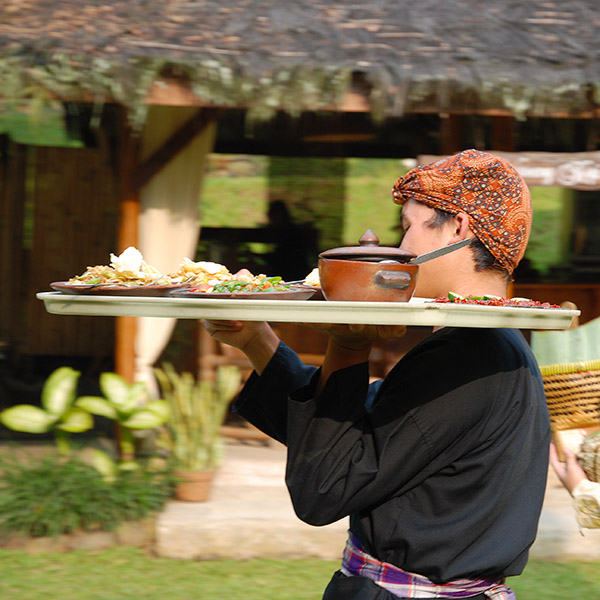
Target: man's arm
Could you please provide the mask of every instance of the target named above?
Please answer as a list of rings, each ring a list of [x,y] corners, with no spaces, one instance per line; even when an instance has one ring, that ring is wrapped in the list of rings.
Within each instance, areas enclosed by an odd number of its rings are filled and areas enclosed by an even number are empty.
[[[317,387],[317,394],[322,391],[332,373],[341,369],[363,363],[368,361],[372,345],[374,341],[403,337],[407,331],[405,326],[362,325],[358,324],[348,325],[325,325],[311,325],[317,330],[329,336],[328,345],[320,373],[320,377]]]
[[[255,371],[260,375],[264,370],[277,350],[280,340],[272,329],[267,323],[261,322],[229,321],[218,321],[204,320],[204,326],[212,337],[223,343],[239,349],[246,355]]]

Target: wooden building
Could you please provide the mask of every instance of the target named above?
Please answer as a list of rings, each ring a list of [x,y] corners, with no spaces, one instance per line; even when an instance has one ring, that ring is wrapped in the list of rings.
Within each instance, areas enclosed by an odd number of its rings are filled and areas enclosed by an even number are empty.
[[[600,92],[600,9],[594,0],[567,2],[548,0],[482,2],[374,0],[368,3],[344,2],[229,0],[186,2],[179,0],[5,0],[0,6],[0,110],[31,111],[43,106],[62,106],[69,131],[84,142],[84,148],[48,148],[18,145],[6,136],[1,146],[0,193],[1,242],[0,335],[7,356],[21,364],[33,355],[95,356],[101,362],[113,348],[116,370],[133,379],[140,328],[134,319],[61,319],[46,314],[34,295],[52,281],[80,271],[82,257],[91,264],[105,263],[109,253],[134,245],[152,254],[157,224],[165,231],[176,226],[178,210],[166,188],[193,178],[193,185],[179,195],[194,198],[202,183],[202,162],[208,153],[247,153],[274,156],[317,156],[414,157],[448,154],[469,147],[514,153],[582,153],[596,161]],[[594,281],[579,288],[560,289],[548,300],[584,302],[587,319],[600,314],[600,296]],[[186,219],[196,227],[193,205],[186,203]],[[184,235],[193,246],[195,232],[192,226]]]

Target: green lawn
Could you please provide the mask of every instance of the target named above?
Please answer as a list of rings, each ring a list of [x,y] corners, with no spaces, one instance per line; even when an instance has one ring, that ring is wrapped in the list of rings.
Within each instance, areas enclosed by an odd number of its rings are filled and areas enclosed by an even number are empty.
[[[359,237],[367,228],[371,228],[379,235],[382,244],[398,243],[398,233],[394,228],[398,221],[399,208],[392,202],[391,190],[395,180],[407,170],[399,159],[348,159],[347,164],[346,189],[346,201],[343,226],[345,243],[357,243]],[[200,205],[201,222],[205,227],[254,227],[266,223],[268,185],[266,167],[258,161],[256,172],[251,175],[241,175],[234,177],[224,177],[212,171],[205,180]]]
[[[149,557],[142,550],[121,547],[99,552],[81,551],[63,554],[47,554],[29,555],[19,551],[0,550],[0,599],[42,600],[57,598],[68,600],[225,600],[231,598],[243,598],[249,600],[318,600],[338,563],[314,559],[288,560],[208,561],[203,562]],[[519,600],[592,600],[600,597],[600,562],[584,563],[549,563],[531,561],[523,575],[509,581]]]

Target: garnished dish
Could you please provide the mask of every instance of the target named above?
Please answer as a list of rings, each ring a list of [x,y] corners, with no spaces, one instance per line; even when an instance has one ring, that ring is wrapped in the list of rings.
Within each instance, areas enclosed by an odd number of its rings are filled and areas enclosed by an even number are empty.
[[[201,261],[195,262],[190,259],[185,257],[180,264],[177,271],[168,275],[171,282],[200,287],[206,286],[210,288],[218,283],[230,280],[233,276],[227,267],[219,263],[208,261]]]
[[[130,247],[118,256],[110,253],[110,265],[88,266],[84,272],[65,281],[50,283],[52,289],[71,294],[163,296],[173,290],[188,287],[193,284],[203,284],[208,281],[217,282],[228,279],[231,275],[225,266],[205,261],[196,263],[185,257],[177,272],[170,274],[163,274],[145,261],[141,252],[134,247]]]
[[[293,288],[290,284],[286,284],[280,276],[271,277],[261,274],[256,276],[246,269],[242,269],[232,276],[230,273],[227,279],[216,281],[208,281],[198,286],[194,286],[189,289],[190,292],[211,293],[259,293],[283,291],[288,291]]]
[[[131,246],[118,256],[111,253],[109,265],[88,266],[84,272],[65,281],[54,282],[50,284],[52,289],[69,294],[164,296],[176,291],[184,291],[196,297],[249,298],[259,297],[265,299],[271,298],[286,299],[306,299],[313,295],[318,288],[309,288],[285,283],[281,276],[269,277],[263,274],[255,275],[245,268],[233,274],[225,265],[208,261],[195,262],[188,258],[184,258],[176,271],[164,275],[145,261],[140,251]]]
[[[170,284],[168,277],[163,275],[156,269],[146,263],[140,251],[133,247],[129,247],[117,257],[114,253],[110,253],[111,265],[102,265],[90,266],[80,275],[70,278],[67,283],[81,285],[111,285],[138,286]]]
[[[88,266],[84,272],[65,281],[54,282],[49,285],[53,289],[68,294],[119,295],[134,296],[165,296],[172,290],[182,286],[178,283],[174,283],[169,276],[161,274],[158,270],[145,261],[140,251],[133,247],[129,247],[118,256],[110,253],[110,265],[102,265]]]
[[[208,282],[199,286],[193,286],[186,289],[174,291],[171,295],[182,297],[255,299],[301,300],[310,298],[316,290],[304,286],[285,283],[280,276],[268,277],[264,274],[254,275],[246,269],[242,269],[228,279],[214,283]]]
[[[440,297],[432,300],[437,303],[446,303],[505,307],[547,308],[561,308],[561,306],[547,302],[542,302],[526,298],[517,297],[509,298],[505,298],[497,296],[488,295],[480,296],[463,296],[449,291],[448,297]]]

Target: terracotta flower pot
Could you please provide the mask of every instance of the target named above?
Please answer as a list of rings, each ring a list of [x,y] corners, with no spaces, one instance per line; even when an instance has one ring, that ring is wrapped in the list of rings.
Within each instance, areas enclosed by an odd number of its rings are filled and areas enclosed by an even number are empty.
[[[176,484],[175,493],[176,500],[191,502],[203,502],[209,499],[215,471],[201,471],[197,472],[191,471],[175,471],[174,475],[182,480]]]

